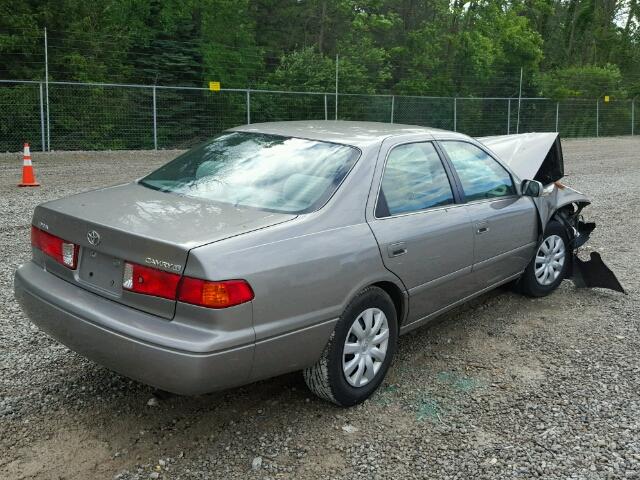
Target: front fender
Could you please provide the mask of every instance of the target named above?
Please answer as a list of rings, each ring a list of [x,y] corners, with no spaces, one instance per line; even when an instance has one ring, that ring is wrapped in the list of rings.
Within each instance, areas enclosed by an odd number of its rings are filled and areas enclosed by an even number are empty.
[[[579,208],[583,208],[591,203],[589,199],[582,193],[570,187],[560,184],[557,182],[545,187],[545,190],[551,190],[551,191],[533,199],[537,209],[540,223],[540,233],[544,232],[547,224],[557,211],[563,207],[572,204],[576,204]]]

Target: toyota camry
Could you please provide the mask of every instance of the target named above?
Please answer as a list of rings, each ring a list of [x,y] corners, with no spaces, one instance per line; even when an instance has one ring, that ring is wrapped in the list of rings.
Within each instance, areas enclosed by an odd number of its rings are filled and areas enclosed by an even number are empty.
[[[184,394],[200,394],[300,370],[309,388],[320,397],[346,407],[365,400],[381,384],[396,350],[398,336],[424,325],[455,306],[505,283],[534,298],[550,294],[569,276],[578,285],[623,289],[596,253],[586,262],[575,255],[596,225],[581,218],[589,199],[559,182],[564,173],[561,143],[556,133],[523,134],[474,139],[459,133],[413,126],[358,122],[306,121],[247,125],[228,130],[136,181],[45,203],[35,209],[31,227],[32,259],[15,273],[15,295],[30,319],[44,331],[73,350],[117,372],[163,390]]]

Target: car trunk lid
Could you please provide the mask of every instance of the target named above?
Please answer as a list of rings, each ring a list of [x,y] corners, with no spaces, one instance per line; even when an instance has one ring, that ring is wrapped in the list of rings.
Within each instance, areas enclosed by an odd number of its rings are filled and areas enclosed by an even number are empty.
[[[189,252],[192,248],[246,233],[295,218],[293,214],[284,214],[206,201],[150,189],[136,183],[131,183],[80,194],[43,204],[36,208],[33,220],[34,226],[80,246],[77,270],[70,270],[50,259],[42,258],[42,262],[49,271],[81,287],[130,306],[171,319],[176,306],[174,300],[133,293],[122,289],[124,262],[130,262],[177,274],[182,274]]]

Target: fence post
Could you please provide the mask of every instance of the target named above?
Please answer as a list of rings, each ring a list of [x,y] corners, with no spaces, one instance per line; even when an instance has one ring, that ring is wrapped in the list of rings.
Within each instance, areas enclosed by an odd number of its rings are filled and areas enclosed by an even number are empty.
[[[520,114],[521,112],[522,88],[523,76],[523,69],[521,66],[520,73],[520,81],[518,103],[517,124],[516,130],[516,134],[519,134]]]
[[[599,101],[597,98],[596,103],[596,137],[599,137]]]
[[[453,130],[454,132],[457,131],[457,97],[454,97],[453,114]]]
[[[632,99],[631,108],[631,134],[633,137],[634,133],[635,115],[635,99],[636,98]]]
[[[46,115],[47,137],[47,151],[50,151],[50,122],[49,99],[49,91],[48,68],[48,49],[47,30],[45,26],[44,31],[44,43],[45,65],[45,80],[46,102]]]
[[[395,95],[392,95],[391,98],[391,106],[390,119],[390,123],[393,124],[394,122],[394,113],[395,99]]]
[[[338,83],[339,77],[338,79],[339,71],[339,56],[340,55],[336,54],[336,58],[335,65],[336,66],[335,73],[335,120],[338,120]]]
[[[510,133],[510,124],[511,106],[511,98],[508,99],[507,119],[507,135],[511,134]]]
[[[324,98],[324,113],[325,121],[328,120],[328,109],[327,100],[327,96],[325,93]]]
[[[558,131],[559,123],[559,102],[557,102],[556,105],[556,114],[555,129],[556,134],[559,130]]]
[[[247,124],[249,124],[251,123],[250,106],[250,89],[247,89],[246,94],[246,114]]]
[[[46,148],[45,137],[45,129],[44,110],[43,87],[42,81],[39,84],[40,118],[41,134],[41,149],[44,153]]]
[[[154,85],[152,89],[153,109],[153,132],[154,150],[158,150],[157,131],[157,111],[156,90],[156,85]]]

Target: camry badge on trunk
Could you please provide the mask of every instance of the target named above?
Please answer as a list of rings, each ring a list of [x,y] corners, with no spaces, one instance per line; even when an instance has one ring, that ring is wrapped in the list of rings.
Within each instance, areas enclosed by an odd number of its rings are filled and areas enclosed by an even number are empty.
[[[175,264],[165,261],[149,257],[145,258],[145,263],[168,270],[178,272],[182,271],[182,266],[178,264]]]
[[[90,244],[94,246],[97,246],[100,242],[101,238],[98,232],[94,230],[92,230],[87,233],[87,239]]]

